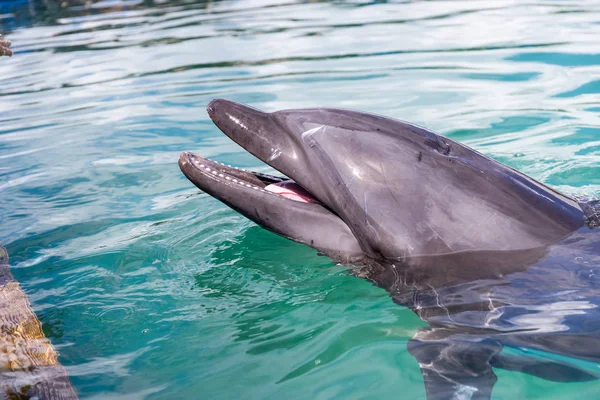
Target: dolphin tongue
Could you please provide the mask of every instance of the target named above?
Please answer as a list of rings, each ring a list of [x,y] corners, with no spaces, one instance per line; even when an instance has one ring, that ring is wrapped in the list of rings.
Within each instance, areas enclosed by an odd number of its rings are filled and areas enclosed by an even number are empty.
[[[265,186],[265,190],[278,194],[288,199],[306,203],[315,203],[320,204],[320,202],[315,198],[305,189],[295,182],[291,180],[289,180]]]

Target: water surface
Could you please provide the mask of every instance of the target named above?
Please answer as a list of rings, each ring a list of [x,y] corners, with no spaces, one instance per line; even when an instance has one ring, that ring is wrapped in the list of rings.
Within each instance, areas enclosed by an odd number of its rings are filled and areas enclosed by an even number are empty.
[[[0,2],[0,29],[14,43],[15,57],[0,59],[0,240],[11,252],[14,276],[21,282],[82,399],[173,399],[182,398],[309,399],[424,398],[420,367],[406,350],[406,343],[424,323],[410,311],[394,304],[386,292],[352,276],[308,247],[275,237],[193,187],[177,169],[178,153],[188,149],[221,162],[263,170],[269,169],[220,134],[203,109],[212,98],[224,97],[267,110],[321,106],[352,108],[406,119],[463,142],[562,191],[582,195],[600,195],[600,3],[592,1],[415,1],[159,1],[41,2]],[[553,383],[523,374],[499,370],[493,399],[538,398],[597,399],[600,383]]]

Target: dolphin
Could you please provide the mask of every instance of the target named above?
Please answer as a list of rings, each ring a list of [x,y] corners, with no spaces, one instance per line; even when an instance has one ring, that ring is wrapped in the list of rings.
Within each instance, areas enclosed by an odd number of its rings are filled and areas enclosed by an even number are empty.
[[[232,101],[217,99],[208,104],[207,112],[218,128],[236,143],[283,175],[277,176],[235,168],[184,151],[178,161],[184,175],[199,188],[273,233],[312,247],[339,262],[355,267],[352,272],[389,291],[394,301],[415,311],[429,326],[416,333],[407,348],[420,364],[428,399],[489,399],[496,379],[493,368],[520,371],[554,381],[594,381],[600,374],[587,364],[600,361],[600,294],[595,292],[600,280],[600,202],[596,200],[576,200],[547,186],[464,145],[407,122],[376,115],[349,110],[317,108],[267,113]],[[531,350],[527,355],[519,353],[523,348]]]

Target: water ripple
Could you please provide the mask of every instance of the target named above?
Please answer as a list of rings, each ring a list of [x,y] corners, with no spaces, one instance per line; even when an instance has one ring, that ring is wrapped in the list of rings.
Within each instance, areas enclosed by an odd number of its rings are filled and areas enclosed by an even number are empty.
[[[412,398],[424,398],[421,372],[404,345],[423,324],[414,314],[393,304],[386,293],[350,275],[313,251],[263,231],[217,201],[191,187],[177,167],[178,152],[190,149],[223,162],[270,171],[218,132],[203,110],[212,98],[225,97],[269,110],[321,106],[354,108],[409,120],[461,141],[564,192],[587,196],[600,194],[600,58],[597,43],[600,32],[600,6],[597,2],[484,0],[407,2],[354,0],[311,1],[249,0],[78,1],[56,2],[29,0],[0,3],[0,29],[13,43],[14,57],[0,59],[0,241],[9,248],[14,274],[23,285],[82,398],[197,398],[199,392],[208,398],[384,398],[403,393]],[[551,385],[510,373],[494,391],[495,398],[523,398],[534,392],[543,397],[595,399],[599,386]]]

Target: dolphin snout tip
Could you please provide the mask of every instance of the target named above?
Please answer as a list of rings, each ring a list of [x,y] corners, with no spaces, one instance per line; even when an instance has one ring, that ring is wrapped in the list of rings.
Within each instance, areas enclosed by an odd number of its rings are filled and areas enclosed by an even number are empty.
[[[192,153],[188,151],[185,151],[181,153],[180,154],[178,162],[180,166],[182,166],[188,163]]]
[[[213,100],[207,105],[206,110],[209,115],[211,115],[213,113],[215,104],[215,100]]]
[[[178,165],[183,174],[190,179],[193,183],[192,177],[193,171],[196,169],[194,165],[194,154],[188,151],[185,151],[180,154],[178,162]]]
[[[207,112],[211,118],[214,116],[218,109],[227,104],[232,102],[221,98],[216,98],[218,99],[213,99],[207,106],[206,111],[207,109]]]

